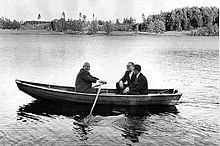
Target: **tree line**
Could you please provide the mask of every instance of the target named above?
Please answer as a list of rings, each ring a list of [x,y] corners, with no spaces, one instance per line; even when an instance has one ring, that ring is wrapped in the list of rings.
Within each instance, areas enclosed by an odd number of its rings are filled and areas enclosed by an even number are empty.
[[[142,31],[147,31],[151,32],[153,31],[157,33],[159,32],[168,31],[177,31],[188,30],[192,30],[193,33],[198,33],[194,35],[206,35],[202,33],[207,33],[207,35],[218,35],[219,21],[219,9],[216,7],[185,7],[183,8],[178,8],[169,12],[161,12],[160,14],[152,15],[151,15],[146,18],[144,14],[142,14],[142,17],[143,21],[139,26],[139,30]]]
[[[41,22],[37,21],[37,22],[33,21],[19,22],[15,20],[11,21],[10,19],[4,18],[0,18],[0,29],[43,29],[64,32],[62,31],[69,32],[79,32],[88,31],[88,34],[93,34],[99,31],[105,31],[108,35],[113,31],[137,31],[153,33],[162,33],[166,31],[191,31],[192,35],[219,35],[219,8],[215,7],[185,7],[181,8],[178,8],[168,12],[160,12],[160,14],[149,15],[147,18],[143,12],[142,17],[142,23],[136,23],[136,21],[133,17],[128,18],[124,18],[121,23],[117,18],[115,22],[109,21],[96,20],[93,13],[93,21],[87,21],[87,16],[79,12],[79,19],[75,20],[71,19],[66,20],[65,16],[65,12],[63,12],[60,19],[55,19],[49,22]],[[40,13],[37,17],[39,18]]]
[[[2,17],[0,19],[0,29],[19,29],[21,27],[21,23],[15,20],[11,21],[12,20]]]
[[[135,20],[135,19],[131,17],[129,18],[124,18],[122,23],[118,20],[120,19],[116,19],[116,22],[114,23],[111,21],[94,20],[94,18],[93,19],[92,21],[86,21],[86,15],[83,15],[82,19],[80,18],[77,20],[70,19],[66,20],[64,19],[66,18],[62,18],[58,20],[56,19],[52,21],[51,22],[51,26],[52,30],[57,31],[69,31],[67,30],[75,31],[88,31],[89,34],[93,34],[97,32],[98,31],[104,31],[108,34],[113,31],[130,31],[134,30]],[[94,13],[93,16],[94,17]],[[80,14],[81,16],[81,13]]]

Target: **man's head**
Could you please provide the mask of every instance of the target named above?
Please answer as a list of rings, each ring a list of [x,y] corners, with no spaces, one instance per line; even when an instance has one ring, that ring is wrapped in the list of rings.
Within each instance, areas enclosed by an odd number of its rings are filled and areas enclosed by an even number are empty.
[[[127,71],[132,72],[134,68],[133,65],[134,67],[134,63],[132,62],[128,62],[127,66],[126,64],[127,70]]]
[[[135,64],[134,67],[134,74],[136,75],[141,72],[141,66],[137,64]]]
[[[86,61],[83,65],[83,69],[87,71],[91,70],[90,69],[90,64],[87,62]]]

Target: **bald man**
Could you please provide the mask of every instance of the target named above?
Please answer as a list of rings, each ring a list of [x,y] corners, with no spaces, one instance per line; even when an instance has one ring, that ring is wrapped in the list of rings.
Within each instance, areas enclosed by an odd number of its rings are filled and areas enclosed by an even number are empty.
[[[83,67],[78,74],[76,78],[75,86],[75,90],[76,92],[91,93],[97,93],[97,88],[92,88],[92,83],[97,83],[95,82],[102,83],[107,83],[104,81],[100,80],[97,78],[92,76],[89,72],[90,68],[90,64],[87,62],[86,61],[83,65]]]

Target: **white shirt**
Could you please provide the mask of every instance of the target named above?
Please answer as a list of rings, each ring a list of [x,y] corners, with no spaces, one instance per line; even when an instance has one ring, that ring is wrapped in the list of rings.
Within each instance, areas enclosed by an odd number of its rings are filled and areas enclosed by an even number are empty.
[[[133,72],[133,71],[129,73],[129,75],[130,79],[131,79]]]
[[[136,77],[137,79],[140,74],[139,72]]]

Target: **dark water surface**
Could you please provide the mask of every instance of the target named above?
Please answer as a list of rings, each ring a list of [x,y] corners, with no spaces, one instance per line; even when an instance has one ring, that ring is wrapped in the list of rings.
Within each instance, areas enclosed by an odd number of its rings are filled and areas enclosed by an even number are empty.
[[[83,36],[61,35],[20,35],[0,34],[0,73],[1,77],[0,94],[0,145],[99,145],[213,145],[219,145],[220,141],[219,134],[219,48],[218,37],[160,36]],[[61,85],[74,86],[75,78],[84,61],[89,61],[91,64],[91,74],[107,81],[109,83],[104,87],[114,88],[115,83],[121,78],[125,70],[125,66],[128,61],[132,61],[142,66],[142,72],[148,78],[149,88],[174,88],[179,90],[183,95],[178,105],[174,106],[164,107],[147,106],[141,107],[103,106],[96,106],[93,113],[94,117],[91,124],[87,129],[73,124],[74,121],[84,117],[90,112],[91,105],[47,102],[38,101],[18,90],[15,83],[15,79],[20,79],[29,81]]]

